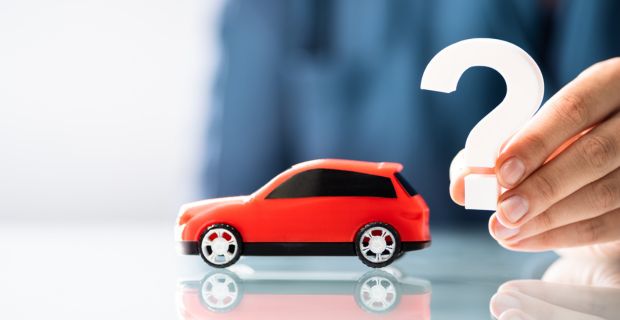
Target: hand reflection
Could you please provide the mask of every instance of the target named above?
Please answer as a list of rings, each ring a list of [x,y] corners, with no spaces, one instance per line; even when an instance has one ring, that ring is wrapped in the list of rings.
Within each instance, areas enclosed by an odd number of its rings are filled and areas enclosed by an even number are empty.
[[[515,280],[504,283],[492,298],[490,304],[491,313],[500,320],[517,319],[620,319],[620,260],[596,260],[592,257],[586,258],[582,256],[567,256],[559,259],[548,268],[541,280]]]
[[[360,274],[349,272],[263,272],[259,271],[243,272],[242,268],[235,272],[227,270],[219,270],[207,273],[201,281],[185,281],[180,284],[177,297],[179,313],[183,319],[318,319],[325,318],[352,319],[375,319],[382,316],[391,319],[430,319],[430,285],[428,281],[404,276],[397,268],[390,272],[375,270]]]

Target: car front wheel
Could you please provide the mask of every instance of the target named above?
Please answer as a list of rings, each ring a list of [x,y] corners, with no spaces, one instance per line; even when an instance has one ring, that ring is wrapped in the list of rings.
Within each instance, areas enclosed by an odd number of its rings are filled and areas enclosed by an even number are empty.
[[[389,265],[398,257],[401,250],[400,240],[398,234],[394,228],[384,223],[377,222],[368,224],[359,230],[356,236],[355,245],[357,255],[362,262],[368,266],[375,268],[379,268]]]
[[[215,224],[208,228],[201,238],[200,243],[200,254],[204,261],[212,267],[221,268],[227,267],[233,264],[239,259],[242,249],[242,243],[240,234],[232,227],[226,224]]]

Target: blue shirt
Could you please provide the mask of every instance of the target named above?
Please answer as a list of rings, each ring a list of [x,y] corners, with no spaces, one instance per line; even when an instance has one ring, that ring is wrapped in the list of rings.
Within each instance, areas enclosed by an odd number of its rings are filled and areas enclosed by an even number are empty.
[[[403,174],[424,197],[431,207],[431,225],[475,223],[488,219],[489,213],[468,213],[450,201],[448,172],[451,159],[463,146],[470,129],[504,98],[505,85],[500,75],[493,70],[482,68],[471,69],[462,76],[456,93],[444,94],[420,90],[420,79],[426,64],[438,51],[455,42],[472,37],[499,38],[519,45],[537,61],[544,75],[547,98],[591,64],[620,54],[620,1],[604,0],[543,1],[525,0],[501,1],[488,0],[378,1],[344,0],[338,1],[230,0],[222,18],[221,35],[221,62],[210,110],[204,182],[206,196],[221,196],[251,193],[279,172],[295,163],[318,158],[342,158],[373,161],[392,161],[404,164]]]

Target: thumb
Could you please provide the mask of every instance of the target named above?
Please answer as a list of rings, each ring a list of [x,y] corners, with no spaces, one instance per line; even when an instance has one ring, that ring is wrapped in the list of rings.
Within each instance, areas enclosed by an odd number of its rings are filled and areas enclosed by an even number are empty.
[[[469,169],[465,164],[465,157],[464,149],[463,149],[457,153],[452,162],[450,166],[450,193],[452,200],[456,203],[460,205],[464,205],[464,177],[470,173]]]

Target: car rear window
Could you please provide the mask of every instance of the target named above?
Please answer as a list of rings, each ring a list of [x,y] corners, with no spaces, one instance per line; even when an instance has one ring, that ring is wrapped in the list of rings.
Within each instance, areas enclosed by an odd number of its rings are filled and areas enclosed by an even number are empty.
[[[417,192],[409,183],[400,172],[397,172],[395,175],[396,178],[409,195],[410,196],[414,196],[418,194]]]

